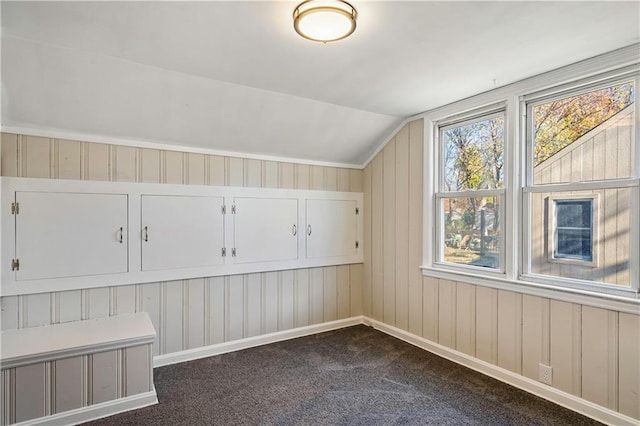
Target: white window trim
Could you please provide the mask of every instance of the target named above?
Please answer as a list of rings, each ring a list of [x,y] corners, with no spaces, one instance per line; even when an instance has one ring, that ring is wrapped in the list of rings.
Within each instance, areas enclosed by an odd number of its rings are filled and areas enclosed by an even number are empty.
[[[598,267],[599,263],[599,250],[598,248],[600,240],[599,229],[599,222],[600,218],[599,211],[599,194],[595,193],[580,195],[563,195],[549,196],[548,225],[549,229],[546,230],[548,236],[547,259],[550,262],[569,265],[578,265],[594,267]],[[556,239],[557,231],[557,213],[556,206],[558,201],[585,201],[587,200],[591,201],[591,246],[591,260],[568,257],[556,257],[556,251],[557,243]]]
[[[482,269],[474,268],[470,270],[456,265],[452,267],[435,262],[434,250],[437,236],[437,219],[435,201],[435,174],[431,171],[439,169],[436,133],[439,124],[476,112],[496,110],[497,106],[506,104],[505,135],[505,212],[501,223],[503,239],[511,246],[518,247],[528,241],[527,220],[518,216],[526,209],[528,193],[537,192],[538,188],[526,187],[525,155],[521,155],[526,146],[520,142],[526,139],[525,112],[525,101],[553,95],[577,87],[597,84],[602,81],[620,77],[635,81],[637,106],[640,83],[640,58],[638,52],[639,44],[619,50],[474,96],[427,112],[414,118],[424,118],[424,204],[423,213],[424,227],[422,271],[424,275],[550,298],[637,314],[640,314],[640,295],[638,289],[640,262],[640,239],[631,241],[630,254],[633,264],[630,278],[633,288],[612,288],[609,284],[602,289],[597,284],[568,281],[560,283],[555,279],[522,272],[526,263],[524,250],[504,250],[504,273],[498,274]],[[631,187],[630,209],[640,212],[640,164],[636,164],[634,178],[617,181],[612,187]],[[547,191],[566,190],[590,190],[593,186],[580,184],[550,185],[541,190]],[[637,145],[640,132],[640,120],[636,120],[632,135]],[[638,235],[640,226],[639,221],[631,220],[631,235]]]

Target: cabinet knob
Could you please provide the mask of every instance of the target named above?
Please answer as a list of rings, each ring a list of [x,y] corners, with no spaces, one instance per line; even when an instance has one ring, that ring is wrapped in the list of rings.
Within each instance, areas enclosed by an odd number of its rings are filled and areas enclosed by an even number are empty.
[[[118,239],[119,243],[123,244],[123,227],[120,227],[118,233],[119,233],[119,237]]]
[[[145,242],[148,242],[148,226],[145,226],[143,230],[144,237],[143,235],[143,237]]]

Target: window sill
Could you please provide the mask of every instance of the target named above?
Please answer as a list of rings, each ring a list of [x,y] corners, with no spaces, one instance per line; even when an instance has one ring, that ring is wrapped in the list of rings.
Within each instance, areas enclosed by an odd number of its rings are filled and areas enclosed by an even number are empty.
[[[420,266],[423,276],[445,279],[524,294],[595,307],[633,314],[640,315],[640,294],[630,291],[624,296],[564,287],[560,287],[523,280],[513,280],[500,276],[481,276],[475,273],[447,270],[426,266]]]

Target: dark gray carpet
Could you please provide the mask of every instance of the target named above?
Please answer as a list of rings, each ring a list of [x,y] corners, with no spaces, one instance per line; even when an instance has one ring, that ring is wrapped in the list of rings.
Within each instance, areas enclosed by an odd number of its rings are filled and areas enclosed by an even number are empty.
[[[248,424],[291,425],[295,424],[366,425],[597,425],[597,422],[456,364],[365,326],[357,326],[200,360],[154,369],[154,379],[159,401],[157,405],[95,421],[91,425],[229,425]]]

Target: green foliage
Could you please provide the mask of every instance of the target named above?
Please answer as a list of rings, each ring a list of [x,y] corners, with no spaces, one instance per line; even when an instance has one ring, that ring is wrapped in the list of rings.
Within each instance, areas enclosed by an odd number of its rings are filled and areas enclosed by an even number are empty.
[[[579,138],[634,102],[634,88],[632,83],[626,83],[615,86],[539,105],[533,108],[535,140],[534,151],[534,164],[538,165],[575,141]]]

